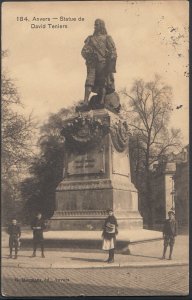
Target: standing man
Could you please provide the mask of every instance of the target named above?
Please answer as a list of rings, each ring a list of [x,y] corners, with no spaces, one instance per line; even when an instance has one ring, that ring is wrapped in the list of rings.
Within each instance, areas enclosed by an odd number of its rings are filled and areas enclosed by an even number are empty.
[[[170,246],[170,250],[169,259],[170,261],[172,258],[172,254],[175,241],[175,238],[177,234],[177,223],[175,219],[175,212],[172,210],[171,209],[168,213],[168,219],[165,220],[164,224],[163,233],[164,243],[164,247],[162,259],[165,259],[166,251],[168,246]]]
[[[12,252],[14,247],[15,249],[15,259],[17,259],[17,256],[19,244],[19,239],[21,235],[21,230],[19,225],[17,225],[17,220],[15,219],[13,219],[12,222],[13,223],[8,226],[9,241],[10,255],[9,257],[12,258]]]
[[[38,244],[40,245],[41,249],[41,257],[44,258],[45,258],[44,251],[44,243],[43,230],[46,228],[44,220],[43,221],[41,213],[38,213],[34,221],[33,222],[31,227],[33,231],[33,252],[32,257],[36,257],[36,251]]]
[[[113,73],[116,73],[116,61],[117,57],[116,48],[114,43],[112,37],[108,35],[106,30],[104,21],[98,18],[95,22],[93,35],[88,36],[86,40],[85,39],[85,44],[81,52],[82,55],[86,62],[87,70],[87,78],[85,84],[85,93],[84,100],[87,104],[91,92],[97,93],[101,104],[104,104],[105,94],[111,93],[115,91],[114,78]]]

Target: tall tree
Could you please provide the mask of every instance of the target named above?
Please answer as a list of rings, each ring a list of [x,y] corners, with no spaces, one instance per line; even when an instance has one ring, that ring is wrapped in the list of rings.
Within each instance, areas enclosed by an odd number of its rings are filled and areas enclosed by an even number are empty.
[[[153,223],[153,216],[152,212],[153,206],[151,194],[151,169],[154,163],[159,160],[177,147],[181,147],[181,130],[168,127],[172,110],[172,88],[163,83],[158,75],[155,75],[154,81],[146,82],[141,79],[135,81],[131,90],[130,93],[125,89],[121,92],[128,98],[129,111],[124,110],[124,115],[126,115],[130,127],[135,137],[135,149],[131,151],[134,152],[136,163],[136,175],[137,179],[142,172],[142,182],[137,180],[137,186],[138,190],[142,186],[143,201],[145,206],[145,211],[147,208],[148,214],[148,223]]]
[[[1,150],[2,166],[2,199],[3,219],[7,219],[13,215],[13,212],[16,208],[16,204],[19,199],[19,186],[22,176],[23,176],[30,159],[32,155],[32,145],[31,147],[32,134],[34,126],[31,116],[27,117],[18,112],[18,110],[22,105],[18,91],[14,81],[8,74],[5,70],[3,70],[1,79],[2,81],[2,90],[1,94],[2,102],[2,146]],[[7,51],[2,51],[2,58],[5,59],[7,55]]]
[[[57,114],[51,114],[46,124],[43,125],[40,130],[40,137],[38,142],[39,150],[40,148],[38,155],[35,156],[32,162],[29,170],[30,176],[23,181],[22,186],[22,197],[26,200],[26,204],[25,211],[29,221],[30,220],[30,216],[34,214],[39,211],[47,218],[50,218],[53,214],[55,206],[55,191],[57,186],[62,179],[63,175],[64,161],[64,139],[61,135],[61,132],[63,119],[70,115],[71,111],[73,111],[74,107],[67,109],[61,109]]]

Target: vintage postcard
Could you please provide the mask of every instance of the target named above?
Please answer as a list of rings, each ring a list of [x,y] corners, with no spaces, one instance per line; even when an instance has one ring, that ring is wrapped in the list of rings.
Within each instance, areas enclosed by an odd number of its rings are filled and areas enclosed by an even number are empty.
[[[189,1],[157,1],[48,1],[2,2],[2,27],[1,31],[2,45],[1,59],[2,65],[2,150],[1,233],[2,237],[1,294],[5,297],[105,296],[183,296],[189,294],[189,79]]]

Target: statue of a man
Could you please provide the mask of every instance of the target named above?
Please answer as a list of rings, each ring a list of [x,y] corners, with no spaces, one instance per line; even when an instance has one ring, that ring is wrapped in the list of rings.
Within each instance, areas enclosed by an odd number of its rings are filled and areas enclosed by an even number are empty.
[[[89,100],[90,93],[93,92],[98,94],[101,104],[104,104],[105,95],[111,93],[115,91],[114,78],[113,73],[117,72],[116,71],[116,61],[117,57],[116,48],[114,43],[112,37],[108,35],[106,30],[104,21],[100,19],[96,19],[94,26],[94,31],[93,35],[88,36],[86,40],[83,48],[81,53],[83,57],[86,61],[87,71],[87,78],[85,84],[85,92],[84,101],[87,103]]]

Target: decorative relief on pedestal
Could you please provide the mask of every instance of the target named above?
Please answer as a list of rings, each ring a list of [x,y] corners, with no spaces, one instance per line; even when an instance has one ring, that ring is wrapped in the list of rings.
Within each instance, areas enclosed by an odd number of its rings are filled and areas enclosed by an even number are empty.
[[[107,210],[68,210],[64,211],[57,211],[56,210],[55,215],[60,216],[70,216],[74,215],[72,216],[87,215],[105,215],[107,214]]]
[[[106,134],[110,133],[114,146],[118,152],[122,152],[127,147],[128,143],[128,138],[129,132],[127,123],[119,118],[119,117],[104,110],[98,110],[97,114],[92,111],[85,113],[80,113],[72,118],[64,121],[63,128],[61,133],[65,136],[68,147],[72,149],[84,149],[88,150],[101,142]]]
[[[110,126],[110,131],[113,144],[115,148],[118,152],[123,152],[128,145],[128,134],[129,136],[128,126],[126,122],[124,121],[119,120],[119,122],[117,122],[114,124]]]
[[[61,133],[65,136],[68,147],[75,149],[78,147],[78,149],[87,149],[92,148],[96,145],[98,145],[103,138],[109,131],[109,127],[108,116],[104,118],[100,119],[100,118],[93,116],[90,112],[90,114],[83,115],[79,114],[78,116],[64,122],[64,125]]]
[[[81,218],[79,219],[86,218],[90,218],[90,217],[94,219],[95,218],[99,217],[106,218],[107,214],[108,216],[107,210],[68,210],[66,211],[55,211],[53,216],[52,219],[68,219],[72,218],[76,219]]]
[[[72,219],[76,220],[89,219],[91,218],[92,220],[97,219],[105,219],[108,215],[108,211],[106,210],[70,210],[66,211],[55,211],[53,216],[52,219],[53,220],[68,219]],[[115,214],[119,219],[124,218],[122,219],[126,218],[126,219],[131,216],[134,217],[138,217],[138,212],[136,211],[120,210],[116,210],[115,208]]]

